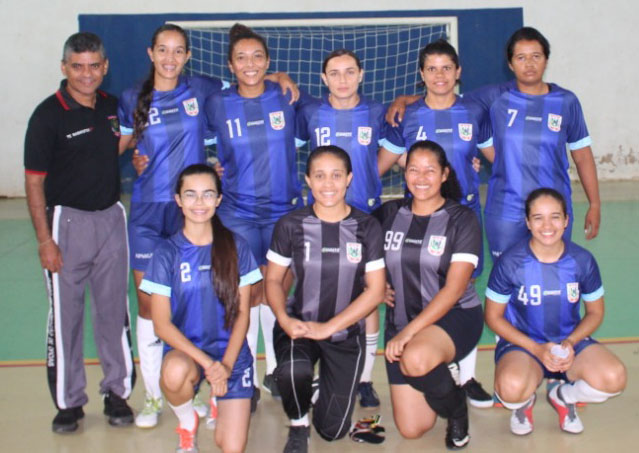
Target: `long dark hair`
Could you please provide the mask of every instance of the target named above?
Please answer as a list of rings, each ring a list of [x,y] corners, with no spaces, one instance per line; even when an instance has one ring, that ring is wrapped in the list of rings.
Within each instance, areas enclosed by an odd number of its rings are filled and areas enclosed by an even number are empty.
[[[213,286],[219,299],[225,307],[225,328],[230,329],[237,317],[239,309],[239,296],[238,289],[239,285],[238,258],[236,245],[232,232],[222,224],[218,216],[214,215],[211,220],[213,230],[214,244],[211,249],[212,277]],[[187,167],[179,175],[176,186],[176,192],[179,196],[185,178],[192,175],[206,174],[211,176],[215,183],[218,193],[218,197],[222,195],[221,181],[217,173],[210,167],[204,164],[195,164]]]
[[[462,193],[460,185],[455,172],[448,160],[444,149],[436,142],[428,140],[420,141],[413,144],[408,151],[406,161],[406,167],[407,169],[412,155],[417,151],[425,150],[434,154],[443,172],[447,167],[449,171],[447,179],[441,184],[440,193],[444,198],[453,200],[459,202],[462,197]]]
[[[228,57],[228,61],[231,62],[234,48],[237,43],[241,40],[246,39],[253,39],[259,42],[262,46],[264,50],[266,57],[269,58],[269,53],[266,41],[262,36],[256,33],[250,28],[242,24],[237,23],[232,26],[229,32],[229,40]]]
[[[154,79],[155,71],[153,62],[152,61],[150,72],[142,85],[138,98],[136,108],[133,114],[134,120],[134,137],[139,140],[142,136],[147,123],[150,106],[153,97]],[[189,39],[185,31],[177,25],[173,24],[164,24],[155,31],[152,37],[151,44],[151,48],[155,47],[159,35],[165,31],[174,31],[180,33],[184,39],[187,53],[190,49]]]
[[[506,44],[506,51],[507,61],[510,63],[514,55],[514,46],[520,41],[537,41],[541,46],[546,59],[549,59],[550,53],[550,44],[543,34],[542,34],[536,29],[532,27],[522,27],[512,34]]]

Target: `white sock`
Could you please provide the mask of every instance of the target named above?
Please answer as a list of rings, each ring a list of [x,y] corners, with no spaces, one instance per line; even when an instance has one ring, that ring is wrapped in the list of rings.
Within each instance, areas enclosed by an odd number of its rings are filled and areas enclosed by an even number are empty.
[[[290,426],[306,426],[306,427],[310,426],[308,414],[306,414],[300,418],[296,419],[290,419]]]
[[[174,406],[170,404],[169,405],[174,412],[179,422],[179,427],[186,430],[191,431],[195,428],[197,420],[197,415],[193,407],[192,400],[189,400],[182,405]]]
[[[273,373],[277,365],[275,353],[273,345],[273,330],[276,319],[271,309],[268,305],[260,304],[260,322],[265,349],[266,367],[266,374],[268,375]]]
[[[609,393],[598,390],[589,385],[585,380],[580,379],[571,384],[569,383],[562,384],[559,389],[561,394],[561,398],[568,404],[576,404],[577,402],[592,403],[601,403],[612,397],[620,394],[620,392],[614,393]]]
[[[250,307],[250,321],[248,330],[247,335],[247,339],[248,345],[253,356],[253,366],[254,386],[259,388],[259,380],[257,372],[257,349],[259,330],[259,324],[260,306]]]
[[[521,408],[525,406],[530,403],[530,402],[534,396],[534,394],[529,397],[529,398],[522,402],[520,402],[512,403],[504,401],[495,391],[495,394],[500,401],[501,401],[505,408],[506,408],[513,411]]]
[[[465,357],[459,361],[459,367],[460,379],[461,385],[465,384],[466,382],[475,377],[475,372],[477,357],[477,346]]]
[[[155,335],[152,321],[138,316],[136,330],[137,342],[141,373],[145,388],[146,393],[157,400],[163,396],[160,387],[160,375],[162,359],[163,345],[160,339]]]
[[[376,332],[372,334],[366,334],[366,343],[365,360],[361,377],[359,382],[372,382],[372,372],[377,351],[377,345],[379,336],[379,332]]]

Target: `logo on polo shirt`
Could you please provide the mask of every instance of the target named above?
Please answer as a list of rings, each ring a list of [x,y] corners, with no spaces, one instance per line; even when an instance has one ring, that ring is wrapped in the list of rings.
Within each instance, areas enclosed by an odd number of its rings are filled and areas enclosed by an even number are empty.
[[[346,242],[346,255],[349,262],[357,264],[361,262],[362,256],[362,244],[354,242]]]
[[[116,115],[112,115],[107,117],[108,121],[109,121],[112,132],[116,137],[120,137],[120,127],[118,118]]]
[[[361,145],[366,146],[370,144],[372,139],[372,128],[370,127],[358,127],[358,143]]]
[[[579,284],[576,282],[570,282],[572,283],[567,283],[567,297],[569,302],[574,303],[578,302],[580,294],[579,293]]]
[[[555,132],[559,132],[561,128],[562,116],[560,115],[553,114],[549,114],[548,117],[548,121],[547,125],[550,130]]]
[[[270,112],[269,115],[271,127],[275,130],[280,130],[284,128],[285,126],[285,121],[284,112],[282,111],[277,111],[275,112]]]
[[[441,256],[444,251],[446,243],[446,237],[444,236],[431,235],[429,241],[427,250],[431,255],[436,256]]]
[[[199,112],[199,108],[198,105],[197,98],[191,98],[183,101],[183,105],[188,116],[197,116]]]
[[[459,123],[458,126],[459,137],[464,141],[471,141],[472,137],[472,124],[468,123]]]

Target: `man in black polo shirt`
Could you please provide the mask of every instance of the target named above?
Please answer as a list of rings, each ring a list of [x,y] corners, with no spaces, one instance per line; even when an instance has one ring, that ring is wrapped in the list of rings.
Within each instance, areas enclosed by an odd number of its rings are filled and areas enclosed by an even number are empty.
[[[129,397],[135,380],[135,371],[132,358],[127,300],[129,271],[125,211],[119,200],[119,178],[118,155],[119,129],[116,98],[98,90],[109,66],[101,40],[92,33],[77,33],[68,38],[64,47],[61,69],[66,78],[56,93],[43,101],[35,110],[29,122],[25,142],[25,184],[28,206],[37,237],[40,262],[44,270],[50,306],[47,333],[47,366],[49,387],[58,411],[51,426],[54,432],[71,432],[77,429],[79,420],[84,416],[82,406],[88,402],[83,357],[83,327],[85,287],[90,289],[94,336],[104,375],[99,391],[104,396],[104,411],[111,425],[121,426],[133,423],[133,414],[125,400]]]

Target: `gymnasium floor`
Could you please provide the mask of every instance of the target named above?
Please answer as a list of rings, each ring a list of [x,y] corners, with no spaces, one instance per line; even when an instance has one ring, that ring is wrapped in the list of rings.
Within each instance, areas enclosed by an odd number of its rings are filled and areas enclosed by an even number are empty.
[[[78,432],[72,435],[56,435],[51,432],[50,424],[55,411],[47,388],[43,358],[47,304],[37,254],[37,247],[23,199],[0,201],[0,305],[4,314],[0,322],[0,451],[65,452],[127,452],[142,451],[173,452],[176,444],[175,417],[169,412],[165,413],[158,427],[152,430],[110,427],[101,413],[102,405],[97,392],[101,371],[97,364],[89,321],[85,327],[85,352],[87,363],[89,404],[85,408],[86,416]],[[636,232],[639,221],[639,182],[618,182],[602,184],[602,229],[598,238],[586,244],[580,227],[586,207],[580,188],[575,187],[575,241],[591,250],[599,262],[606,291],[606,318],[595,336],[607,343],[628,367],[628,387],[622,395],[602,405],[591,404],[579,410],[586,429],[581,435],[569,435],[559,430],[555,413],[546,402],[543,385],[538,391],[538,402],[535,408],[535,433],[522,438],[511,435],[508,430],[509,412],[503,409],[470,409],[471,439],[469,451],[565,451],[600,452],[606,449],[627,449],[631,440],[639,440],[636,428],[639,424],[639,312],[633,282],[637,280],[639,267],[639,241]],[[385,452],[444,451],[445,422],[441,419],[433,431],[420,440],[408,441],[401,438],[393,426],[389,394],[382,357],[377,358],[373,376],[382,402],[378,411],[356,409],[355,418],[380,412],[387,431],[386,441],[382,445],[357,444],[347,439],[331,444],[312,434],[309,452]],[[282,450],[287,433],[286,420],[279,403],[263,392],[250,432],[248,452],[278,452]],[[480,343],[477,377],[487,389],[492,389],[492,334],[486,329]],[[212,433],[202,426],[199,433],[200,452],[217,451],[213,444]],[[140,408],[143,400],[142,384],[139,379],[130,401],[132,408]],[[488,274],[487,269],[477,283],[479,293],[483,294]],[[132,297],[131,314],[135,318],[135,303]],[[259,367],[263,369],[264,361],[259,360]]]

